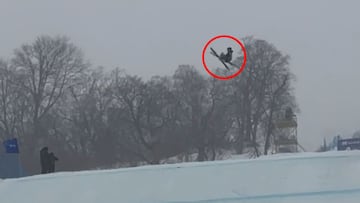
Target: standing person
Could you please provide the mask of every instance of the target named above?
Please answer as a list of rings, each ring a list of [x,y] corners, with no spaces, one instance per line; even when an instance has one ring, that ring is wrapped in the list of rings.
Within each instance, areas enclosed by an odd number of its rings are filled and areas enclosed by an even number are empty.
[[[49,156],[48,147],[44,147],[40,150],[40,154],[41,170],[41,174],[43,174],[48,173],[49,169]]]
[[[54,154],[52,151],[49,155],[49,168],[48,173],[51,173],[55,172],[55,162],[59,160]]]

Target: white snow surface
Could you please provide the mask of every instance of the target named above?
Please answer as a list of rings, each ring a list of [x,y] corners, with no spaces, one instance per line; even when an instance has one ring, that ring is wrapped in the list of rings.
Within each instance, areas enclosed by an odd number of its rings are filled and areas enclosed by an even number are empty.
[[[0,180],[0,203],[111,203],[115,202],[124,203],[135,203],[204,202],[225,202],[278,203],[285,202],[298,203],[302,202],[321,203],[333,203],[337,202],[346,203],[360,202],[360,151],[346,151],[342,152],[310,153],[275,155],[248,160],[238,160],[234,159],[223,161],[162,165],[110,170],[73,172],[65,172],[14,179]]]

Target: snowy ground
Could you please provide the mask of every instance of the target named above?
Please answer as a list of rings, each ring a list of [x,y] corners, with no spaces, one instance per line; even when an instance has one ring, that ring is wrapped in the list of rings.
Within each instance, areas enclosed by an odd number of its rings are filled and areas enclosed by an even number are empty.
[[[347,203],[360,202],[360,151],[349,151],[347,152],[307,153],[295,155],[276,155],[268,157],[264,157],[254,160],[234,160],[199,163],[193,163],[152,166],[113,170],[74,172],[59,173],[48,175],[42,175],[17,179],[12,179],[0,181],[0,203],[76,203],[145,202],[168,202],[225,202],[278,203],[285,202],[298,203],[302,202],[321,203],[333,203],[338,202]]]

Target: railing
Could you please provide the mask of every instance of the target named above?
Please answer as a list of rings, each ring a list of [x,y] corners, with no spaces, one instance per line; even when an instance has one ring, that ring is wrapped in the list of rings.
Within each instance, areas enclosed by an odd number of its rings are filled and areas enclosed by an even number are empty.
[[[293,119],[287,119],[281,120],[275,123],[275,126],[278,128],[296,128],[297,126],[297,121],[296,117],[291,118]]]

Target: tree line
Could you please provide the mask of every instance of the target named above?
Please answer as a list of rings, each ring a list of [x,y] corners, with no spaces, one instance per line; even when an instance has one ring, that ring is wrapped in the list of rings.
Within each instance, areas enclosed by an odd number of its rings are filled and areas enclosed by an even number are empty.
[[[46,145],[60,157],[59,170],[73,170],[127,166],[133,166],[141,164],[158,164],[169,157],[177,157],[177,161],[201,161],[218,159],[224,152],[251,153],[255,156],[268,153],[273,145],[272,141],[277,132],[274,121],[282,117],[285,108],[290,107],[297,109],[292,84],[294,77],[289,68],[289,56],[284,54],[269,42],[251,37],[243,38],[248,57],[246,68],[241,75],[232,80],[222,81],[202,74],[202,70],[189,65],[180,65],[171,76],[154,76],[147,80],[135,75],[131,75],[120,69],[94,68],[85,60],[82,51],[66,37],[58,36],[39,36],[35,41],[17,48],[10,60],[0,60],[0,140],[16,137],[20,140],[21,159],[29,173],[39,173],[39,150]],[[243,60],[239,55],[235,61],[239,62]]]

